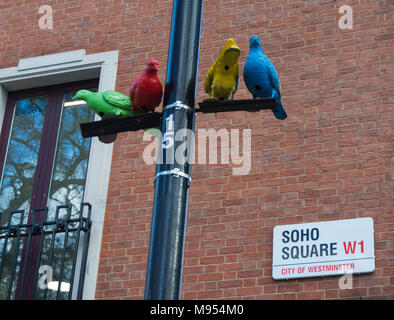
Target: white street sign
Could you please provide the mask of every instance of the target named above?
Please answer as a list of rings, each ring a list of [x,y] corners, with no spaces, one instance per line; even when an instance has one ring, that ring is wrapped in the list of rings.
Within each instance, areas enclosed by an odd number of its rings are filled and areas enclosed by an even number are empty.
[[[358,218],[356,219],[351,219],[321,222],[289,225],[276,226],[273,231],[273,278],[277,280],[285,279],[338,275],[349,273],[366,273],[375,271],[374,243],[373,218]]]

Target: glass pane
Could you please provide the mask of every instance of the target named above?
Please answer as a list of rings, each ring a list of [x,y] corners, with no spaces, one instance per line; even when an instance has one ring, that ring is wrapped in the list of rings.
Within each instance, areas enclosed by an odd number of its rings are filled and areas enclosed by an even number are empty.
[[[68,298],[72,277],[74,256],[77,252],[76,244],[77,242],[77,232],[69,232],[67,236],[67,243],[65,240],[65,233],[56,233],[53,239],[53,234],[49,233],[48,235],[44,236],[42,256],[40,261],[40,265],[47,265],[52,267],[52,278],[47,286],[42,287],[38,286],[35,295],[35,299],[42,300],[55,300],[57,297],[57,290],[61,271],[63,268],[63,277],[61,283],[59,298],[61,300],[67,300]],[[78,280],[80,274],[75,274],[74,270],[74,280]],[[64,264],[62,267],[62,257],[64,253]],[[49,251],[52,246],[52,240],[53,242],[53,246],[52,253]]]
[[[18,214],[13,216],[10,224],[15,225],[27,220],[31,197],[41,138],[47,106],[47,96],[42,96],[17,100],[15,105],[13,119],[5,163],[0,186],[0,226],[7,224],[9,213],[18,210],[25,210],[25,215]],[[11,295],[10,298],[14,298],[15,291],[20,267],[21,256],[23,241],[15,237],[5,238],[6,229],[0,232],[0,252],[5,261],[0,261],[3,265],[0,286],[0,299],[6,299],[9,291]]]
[[[51,219],[54,217],[56,207],[60,205],[72,204],[72,216],[79,212],[79,208],[83,198],[87,167],[90,149],[91,139],[83,139],[80,129],[80,123],[89,122],[93,121],[94,117],[94,112],[82,101],[76,104],[72,102],[72,97],[75,95],[76,91],[65,93],[63,101],[63,108],[56,152],[48,201],[48,206]]]
[[[22,99],[16,101],[12,126],[4,168],[0,188],[0,212],[5,213],[0,215],[0,225],[6,224],[8,217],[7,212],[23,209],[28,211],[32,194],[32,190],[35,172],[38,156],[47,103],[47,96]]]
[[[48,200],[48,216],[50,220],[55,219],[56,207],[60,205],[72,205],[71,218],[76,218],[79,213],[81,204],[83,200],[87,168],[90,149],[91,139],[83,139],[80,129],[80,123],[93,121],[94,117],[94,112],[82,101],[74,103],[71,98],[75,95],[76,91],[65,93],[63,101],[61,121],[59,130],[56,154],[54,162],[49,195]],[[60,291],[59,298],[63,300],[67,298],[69,293],[67,288],[70,284],[72,276],[72,263],[76,250],[76,233],[70,232],[66,242],[65,233],[60,233],[56,234],[51,258],[51,241],[44,239],[41,264],[49,264],[52,268],[53,281],[59,281],[62,266],[61,261],[64,253],[63,277],[61,287],[65,286],[65,291]],[[56,299],[57,290],[55,285],[55,289],[49,289],[46,296],[44,290],[37,290],[35,299]],[[59,213],[59,219],[67,219],[67,210],[61,210]],[[98,91],[95,89],[89,89],[92,91]]]

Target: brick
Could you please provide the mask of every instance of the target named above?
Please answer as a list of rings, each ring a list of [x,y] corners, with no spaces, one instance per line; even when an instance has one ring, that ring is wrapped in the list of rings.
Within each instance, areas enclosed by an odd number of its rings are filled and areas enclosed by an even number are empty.
[[[262,287],[245,287],[241,288],[237,288],[236,290],[236,294],[239,296],[261,296],[262,294]]]
[[[241,278],[258,278],[262,275],[262,271],[260,270],[250,270],[248,271],[244,271],[238,272],[238,277]]]
[[[216,299],[222,296],[222,290],[208,290],[206,291],[199,291],[197,294],[197,299]]]
[[[202,281],[207,281],[218,280],[222,280],[223,278],[223,273],[213,273],[209,274],[200,274],[199,276],[199,280]]]
[[[313,291],[309,292],[301,292],[297,294],[297,298],[303,300],[319,300],[323,298],[324,294],[324,292],[318,291]]]

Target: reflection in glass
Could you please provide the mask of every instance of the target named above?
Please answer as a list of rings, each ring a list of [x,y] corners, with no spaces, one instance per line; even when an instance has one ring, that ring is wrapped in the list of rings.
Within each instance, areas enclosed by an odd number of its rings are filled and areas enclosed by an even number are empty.
[[[47,101],[47,96],[16,100],[15,110],[6,158],[0,188],[0,212],[6,213],[21,209],[28,211],[31,197],[35,171],[38,157]],[[4,214],[0,216],[0,225],[5,224],[8,216]]]
[[[71,204],[73,208],[72,213],[73,217],[79,210],[80,205],[83,200],[83,196],[91,139],[83,139],[80,129],[80,123],[89,122],[93,121],[94,113],[86,104],[73,105],[65,107],[64,104],[71,101],[76,92],[74,91],[65,93],[63,101],[63,108],[58,138],[57,148],[52,175],[48,203],[49,213],[54,216],[56,207],[59,205]]]
[[[54,221],[57,205],[71,205],[71,211],[63,210],[59,212],[59,221],[77,217],[83,199],[91,139],[83,139],[80,130],[80,123],[93,121],[94,113],[84,104],[66,103],[71,101],[76,91],[64,93],[62,106],[47,106],[47,97],[21,99],[16,102],[8,147],[3,173],[0,177],[0,226],[8,223],[8,213],[20,209],[25,210],[24,220],[26,224],[28,215],[35,173],[37,164],[41,138],[43,142],[51,137],[42,136],[44,118],[53,114],[53,110],[48,108],[62,107],[57,138],[57,144],[54,157],[50,186],[47,194],[48,220]],[[31,259],[39,259],[39,266],[46,265],[52,268],[52,279],[54,283],[60,280],[60,270],[64,269],[62,281],[63,288],[72,282],[72,272],[73,262],[77,249],[77,233],[75,232],[78,222],[69,224],[70,232],[52,232],[54,225],[50,227],[44,227],[44,234],[42,240],[42,250],[38,257]],[[0,282],[0,299],[7,299],[7,290],[11,287],[11,299],[15,298],[16,287],[20,273],[21,258],[23,250],[24,238],[19,241],[15,236],[6,240],[3,233],[0,237],[0,255],[5,252],[2,272]],[[52,288],[42,289],[37,283],[34,299],[56,299],[56,291]],[[65,291],[59,294],[59,299],[67,299],[69,292]],[[43,143],[43,153],[49,152]],[[34,235],[33,238],[41,239],[41,235]],[[21,221],[13,221],[14,225]],[[54,130],[47,130],[48,134]],[[12,281],[14,269],[14,281]]]
[[[0,226],[7,224],[9,213],[18,210],[24,210],[28,213],[32,194],[32,190],[40,145],[41,137],[47,105],[47,96],[37,97],[22,99],[16,101],[4,169],[0,181]],[[16,280],[19,272],[21,247],[24,241],[19,241],[15,238],[5,242],[5,238],[0,241],[0,252],[5,251],[7,257],[4,262],[3,271],[0,283],[0,299],[8,298],[4,295],[8,290],[8,286],[12,277],[12,265],[16,263],[15,274]],[[16,281],[10,284],[13,285],[13,292],[15,291]],[[12,225],[20,222],[11,221]],[[26,223],[27,215],[24,215]]]
[[[83,199],[91,139],[83,139],[80,129],[80,123],[89,122],[93,121],[94,117],[94,112],[85,104],[68,104],[77,91],[65,93],[63,100],[61,122],[59,130],[56,154],[53,168],[48,201],[48,216],[50,220],[55,218],[56,207],[60,205],[72,204],[71,218],[75,218],[79,212]],[[69,233],[67,241],[65,241],[65,233],[56,234],[52,258],[50,258],[49,245],[50,241],[49,236],[45,237],[41,262],[50,264],[53,270],[53,280],[58,281],[60,276],[61,262],[64,249],[65,252],[63,282],[68,285],[71,281],[72,267],[72,263],[76,241],[76,233]],[[57,291],[48,290],[46,299],[55,299]],[[67,219],[67,213],[66,210],[59,212],[59,219]],[[43,299],[44,292],[39,290],[36,294],[36,299]],[[67,299],[68,292],[60,292],[60,299]],[[94,88],[89,90],[96,91]]]

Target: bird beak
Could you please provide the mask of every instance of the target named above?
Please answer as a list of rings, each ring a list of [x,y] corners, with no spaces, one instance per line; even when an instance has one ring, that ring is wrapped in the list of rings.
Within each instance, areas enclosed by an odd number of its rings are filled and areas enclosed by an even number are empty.
[[[72,99],[74,100],[75,99],[80,99],[80,91],[77,91]]]
[[[240,48],[238,46],[234,45],[233,45],[227,49],[230,51],[240,52]]]
[[[252,42],[252,46],[254,47],[258,47],[259,45],[259,39],[257,38],[253,38]]]
[[[231,46],[226,50],[224,56],[223,54],[223,58],[226,57],[232,57],[232,59],[238,59],[238,58],[240,54],[240,48],[236,45],[235,44]]]
[[[158,65],[156,64],[149,64],[151,65],[147,65],[146,70],[154,71],[158,71]]]

